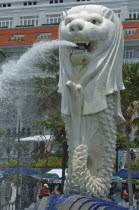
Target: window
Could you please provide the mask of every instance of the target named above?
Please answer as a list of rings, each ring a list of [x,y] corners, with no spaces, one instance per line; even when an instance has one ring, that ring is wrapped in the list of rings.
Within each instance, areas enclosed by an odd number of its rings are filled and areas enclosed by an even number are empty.
[[[120,19],[121,11],[122,10],[114,10],[114,11],[118,16]]]
[[[14,60],[20,60],[18,59],[22,56],[20,55],[16,55],[18,54],[12,56],[13,61]],[[14,117],[14,114],[13,115]]]
[[[91,1],[89,0],[76,0],[77,2],[84,1]]]
[[[13,35],[10,40],[11,41],[22,41],[22,40],[24,36],[23,34],[18,34],[20,35]]]
[[[13,18],[11,17],[8,17],[4,18],[0,18],[0,27],[5,27],[12,28],[12,26]]]
[[[127,28],[129,29],[124,29],[124,35],[134,35],[136,31],[136,28]]]
[[[37,16],[26,16],[20,17],[20,24],[21,26],[25,26],[29,25],[38,26],[38,20],[39,16],[35,15]]]
[[[24,6],[37,5],[37,4],[36,0],[35,2],[24,2]]]
[[[135,49],[133,48],[128,48],[130,49],[125,49],[124,52],[124,58],[127,59],[135,58],[136,57],[135,54]]]
[[[39,36],[37,38],[37,40],[49,40],[49,38],[51,34],[52,33],[43,33],[39,34]]]
[[[11,7],[11,4],[7,3],[9,4],[0,4],[0,7]]]
[[[63,0],[50,0],[50,4],[57,3],[63,3]]]
[[[60,19],[61,21],[60,16],[61,15],[47,15],[46,18],[46,24],[60,23]]]
[[[10,22],[6,22],[6,27],[8,27],[9,23]]]
[[[134,13],[133,16],[134,19],[136,19],[136,13]]]
[[[129,19],[139,19],[139,9],[132,9],[134,10],[129,10]]]

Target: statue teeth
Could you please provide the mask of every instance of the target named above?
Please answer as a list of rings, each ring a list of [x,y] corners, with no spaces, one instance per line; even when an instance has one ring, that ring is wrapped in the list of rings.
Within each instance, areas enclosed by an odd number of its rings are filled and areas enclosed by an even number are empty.
[[[77,41],[76,44],[84,44],[89,45],[89,41],[84,42],[86,41]]]
[[[82,44],[83,43],[84,44],[86,42],[82,41],[78,41],[79,45],[81,43]]]

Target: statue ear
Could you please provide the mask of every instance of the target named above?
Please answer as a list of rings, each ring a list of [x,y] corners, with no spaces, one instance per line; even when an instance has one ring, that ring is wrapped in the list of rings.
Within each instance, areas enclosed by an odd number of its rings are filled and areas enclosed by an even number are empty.
[[[112,10],[108,10],[108,12],[107,10],[104,16],[105,18],[111,20],[109,21],[113,21],[113,11]]]
[[[64,19],[65,21],[66,15],[67,17],[66,12],[62,11],[61,18],[62,22]]]

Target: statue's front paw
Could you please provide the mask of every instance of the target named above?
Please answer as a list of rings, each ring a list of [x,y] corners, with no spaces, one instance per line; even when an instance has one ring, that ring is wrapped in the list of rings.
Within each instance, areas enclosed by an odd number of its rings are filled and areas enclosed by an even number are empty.
[[[77,89],[77,90],[81,90],[82,88],[83,87],[79,84],[76,85]]]
[[[66,84],[67,87],[71,87],[73,82],[71,81],[67,81]]]
[[[82,88],[83,87],[79,84],[76,85],[73,81],[67,81],[66,84],[66,86],[71,88],[72,89],[77,90],[81,90]]]
[[[66,85],[72,92],[77,92],[77,85],[72,81],[68,81],[67,80]]]
[[[66,85],[69,91],[71,98],[72,96],[72,101],[75,102],[75,100],[78,105],[77,106],[78,108],[79,102],[80,104],[83,96],[82,91],[82,86],[79,84],[76,85],[73,81],[68,81],[67,80]]]

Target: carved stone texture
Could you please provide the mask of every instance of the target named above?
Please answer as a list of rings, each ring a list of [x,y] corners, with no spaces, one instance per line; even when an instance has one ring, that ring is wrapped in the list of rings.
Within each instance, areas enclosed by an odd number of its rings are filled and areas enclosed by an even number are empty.
[[[62,95],[62,102],[61,111],[66,126],[69,149],[69,159],[68,174],[65,183],[65,193],[81,194],[83,195],[99,197],[106,197],[109,191],[113,167],[113,163],[115,158],[116,124],[120,123],[124,121],[121,111],[120,100],[120,90],[124,89],[122,78],[123,46],[123,32],[120,20],[116,14],[111,10],[103,6],[93,5],[83,5],[72,8],[66,12],[63,13],[59,31],[60,39],[70,41],[76,43],[77,47],[60,46],[60,68],[59,91]]]

